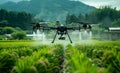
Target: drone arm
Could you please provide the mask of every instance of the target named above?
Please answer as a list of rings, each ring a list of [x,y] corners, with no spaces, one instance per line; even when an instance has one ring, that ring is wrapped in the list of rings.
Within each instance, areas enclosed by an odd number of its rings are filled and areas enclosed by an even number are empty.
[[[66,29],[70,30],[79,30],[80,32],[81,27],[70,27]]]
[[[69,27],[66,29],[70,30],[74,30],[74,27]]]
[[[54,30],[58,29],[55,27],[49,27],[49,29]]]

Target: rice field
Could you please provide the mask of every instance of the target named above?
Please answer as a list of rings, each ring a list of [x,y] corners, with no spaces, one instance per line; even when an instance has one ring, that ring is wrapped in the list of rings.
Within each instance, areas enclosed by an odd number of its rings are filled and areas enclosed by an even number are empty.
[[[120,73],[120,41],[83,41],[72,44],[67,43],[61,44],[64,42],[58,42],[55,44],[53,44],[45,42],[38,42],[28,41],[24,40],[26,41],[0,41],[0,73]]]

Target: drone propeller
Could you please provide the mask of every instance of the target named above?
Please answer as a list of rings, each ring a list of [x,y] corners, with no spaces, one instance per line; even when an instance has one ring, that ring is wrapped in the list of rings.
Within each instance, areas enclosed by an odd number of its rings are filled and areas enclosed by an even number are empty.
[[[77,22],[80,24],[84,24],[82,25],[86,24],[87,25],[92,23],[82,22]]]
[[[42,31],[45,26],[41,23],[32,23],[30,24],[35,24],[33,27],[33,31],[39,30],[42,29]]]
[[[90,25],[91,23],[82,22],[78,22],[79,24],[83,24],[81,25],[83,26],[79,25],[79,30],[82,29],[86,29],[84,30],[89,29],[91,30],[92,26]]]

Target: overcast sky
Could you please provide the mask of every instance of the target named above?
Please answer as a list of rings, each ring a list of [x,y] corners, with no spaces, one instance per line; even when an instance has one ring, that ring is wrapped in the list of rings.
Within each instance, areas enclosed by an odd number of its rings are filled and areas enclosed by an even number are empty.
[[[120,9],[120,0],[75,0],[75,1],[82,1],[83,3],[90,5],[90,6],[93,6],[99,8],[100,6],[105,6],[105,5],[108,5],[112,7],[117,7],[117,9]],[[14,2],[22,1],[22,0],[0,0],[0,3],[3,3],[8,1],[14,1]],[[27,1],[27,0],[24,0],[24,1]],[[29,1],[29,0],[28,0]]]
[[[98,9],[101,5],[102,6],[108,5],[112,7],[117,7],[117,9],[120,9],[120,0],[79,0],[77,1],[81,1],[85,3],[86,4],[97,7]]]

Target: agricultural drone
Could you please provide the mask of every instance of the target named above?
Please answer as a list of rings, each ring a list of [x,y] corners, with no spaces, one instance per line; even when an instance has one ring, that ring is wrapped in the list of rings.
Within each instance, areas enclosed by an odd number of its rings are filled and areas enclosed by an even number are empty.
[[[68,35],[68,30],[79,30],[80,31],[82,29],[87,30],[85,29],[89,29],[91,32],[91,28],[92,28],[90,24],[91,23],[78,22],[79,26],[77,27],[69,27],[62,25],[61,25],[59,21],[56,21],[56,23],[57,27],[52,27],[46,26],[45,27],[44,22],[34,23],[32,23],[36,25],[34,26],[33,27],[33,31],[36,32],[36,30],[41,30],[42,28],[43,32],[45,30],[55,30],[56,32],[52,42],[53,44],[55,40],[57,35],[60,35],[59,40],[65,40],[65,36],[64,38],[63,35],[67,35],[71,43],[72,43],[72,41],[69,34]],[[81,25],[82,25],[82,26],[81,27]]]

